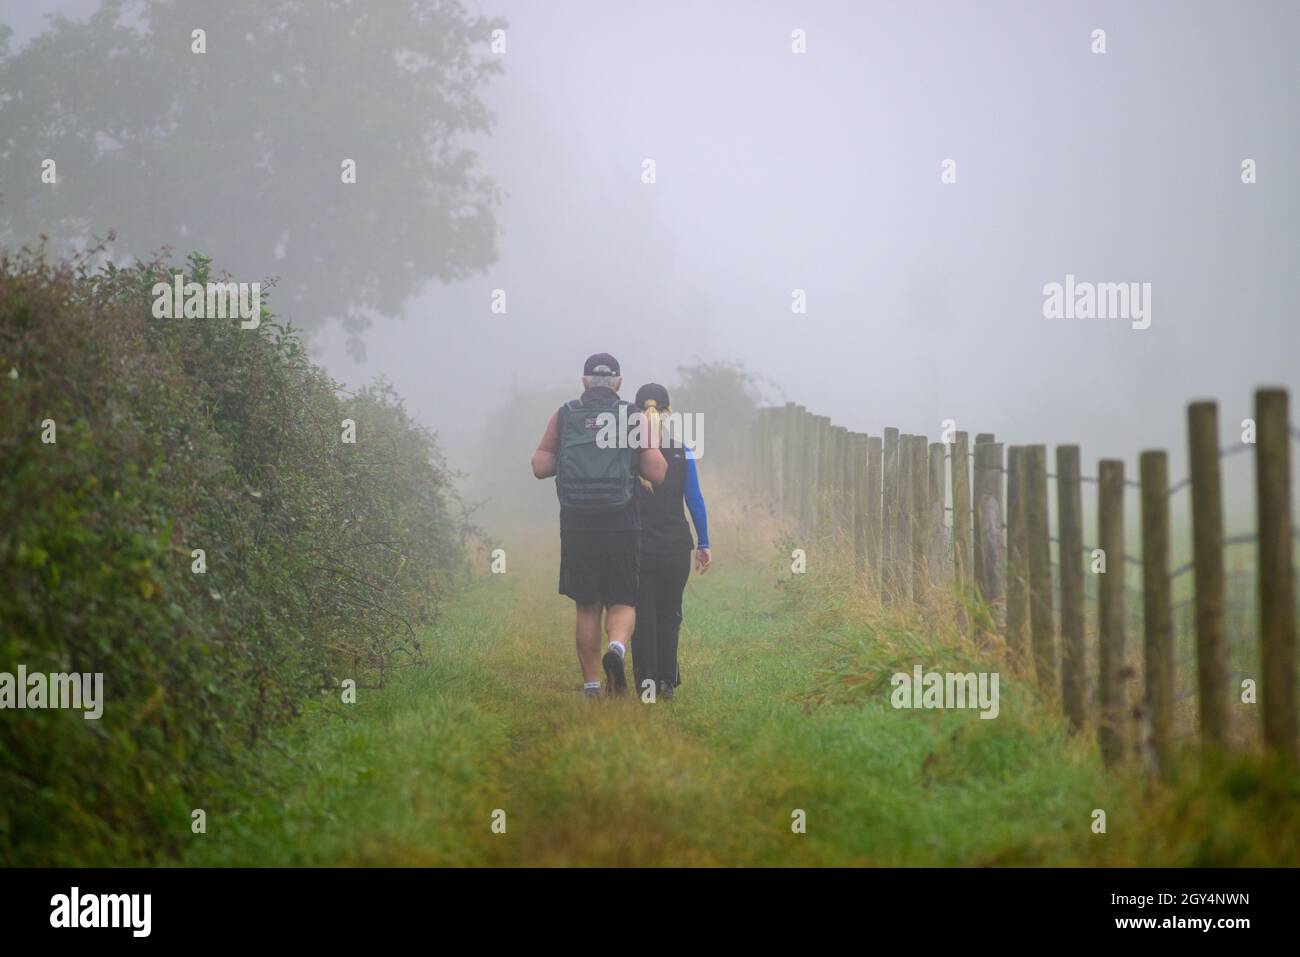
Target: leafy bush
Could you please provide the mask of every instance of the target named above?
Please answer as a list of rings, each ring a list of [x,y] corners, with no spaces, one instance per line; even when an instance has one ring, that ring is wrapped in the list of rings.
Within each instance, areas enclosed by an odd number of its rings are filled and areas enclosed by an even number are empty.
[[[420,656],[416,628],[434,621],[443,600],[464,574],[465,528],[435,437],[412,421],[390,388],[381,383],[349,396],[308,360],[297,334],[266,312],[257,330],[242,330],[236,320],[152,318],[151,286],[172,276],[157,263],[91,269],[88,257],[54,267],[39,250],[0,257],[0,579],[0,672],[103,672],[104,713],[97,722],[72,709],[0,711],[0,861],[9,864],[98,864],[165,857],[189,832],[190,808],[202,806],[202,781],[225,766],[231,749],[295,713],[306,698],[351,677],[360,685],[381,683],[386,671]],[[207,282],[209,262],[197,254],[189,259],[186,279]],[[355,421],[355,444],[342,442],[344,419]],[[42,442],[44,420],[54,420],[56,442]],[[194,549],[205,551],[206,573],[196,573]]]
[[[678,385],[670,387],[671,404],[675,411],[703,414],[705,424],[703,448],[714,464],[728,469],[745,465],[744,444],[748,428],[753,421],[764,398],[761,380],[740,362],[712,361],[677,367]]]

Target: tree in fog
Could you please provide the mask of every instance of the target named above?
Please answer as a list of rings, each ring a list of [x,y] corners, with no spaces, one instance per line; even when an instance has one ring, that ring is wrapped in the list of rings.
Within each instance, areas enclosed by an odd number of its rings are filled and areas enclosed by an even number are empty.
[[[55,17],[47,30],[18,51],[10,48],[9,31],[0,24],[0,243],[11,247],[47,234],[58,251],[117,230],[115,252],[145,255],[165,246],[213,255],[241,282],[278,276],[277,310],[309,328],[332,318],[342,319],[355,349],[372,316],[392,316],[431,279],[452,282],[495,262],[499,193],[467,141],[491,130],[493,117],[480,98],[481,87],[502,65],[493,36],[505,23],[469,13],[459,0],[426,0],[373,4],[326,0],[305,4],[289,0],[107,0],[84,22]],[[44,161],[54,160],[55,184],[41,182]],[[355,162],[355,183],[344,183],[346,160]]]

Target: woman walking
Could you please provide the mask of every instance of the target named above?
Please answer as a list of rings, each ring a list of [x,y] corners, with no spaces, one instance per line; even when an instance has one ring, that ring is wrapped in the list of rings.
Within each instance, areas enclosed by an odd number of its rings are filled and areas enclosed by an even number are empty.
[[[679,633],[682,620],[682,597],[691,569],[691,552],[695,549],[695,565],[703,575],[711,564],[705,503],[700,489],[696,459],[672,433],[668,391],[661,385],[649,382],[636,393],[636,405],[646,416],[647,434],[660,436],[661,450],[668,464],[666,478],[658,487],[642,481],[640,569],[635,628],[632,640],[633,669],[637,693],[644,695],[647,681],[652,681],[658,698],[671,699],[680,680],[677,656]],[[689,510],[698,541],[694,542],[683,509],[683,502]]]

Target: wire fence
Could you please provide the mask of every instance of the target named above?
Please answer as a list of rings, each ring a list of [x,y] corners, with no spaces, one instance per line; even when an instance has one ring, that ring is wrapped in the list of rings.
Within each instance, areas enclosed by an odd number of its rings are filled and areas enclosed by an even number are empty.
[[[1154,766],[1168,766],[1172,742],[1196,735],[1206,749],[1256,744],[1296,757],[1296,550],[1300,532],[1292,521],[1290,449],[1300,441],[1300,428],[1289,421],[1284,390],[1258,390],[1253,438],[1219,448],[1217,405],[1203,401],[1188,406],[1189,473],[1168,483],[1165,452],[1144,452],[1136,480],[1119,460],[1102,460],[1096,474],[1082,474],[1078,446],[1056,446],[1057,469],[1047,470],[1047,446],[1004,446],[991,434],[954,433],[952,442],[938,443],[888,427],[878,436],[851,432],[794,404],[760,410],[737,465],[777,513],[810,537],[831,530],[846,533],[867,585],[888,601],[926,604],[940,586],[957,590],[968,631],[980,620],[1002,634],[1010,651],[1030,663],[1041,690],[1060,700],[1074,730],[1093,725],[1108,764],[1141,751]],[[1255,452],[1257,482],[1255,530],[1224,534],[1221,476],[1223,460]],[[1185,489],[1192,493],[1192,551],[1173,557],[1169,527],[1170,502]],[[1097,490],[1097,538],[1084,542],[1081,487]],[[1136,536],[1125,529],[1125,493],[1138,494],[1141,516]],[[1239,692],[1248,679],[1262,691],[1258,700]],[[1142,540],[1142,555],[1123,547],[1130,540]],[[1056,489],[1055,529],[1048,484]],[[1255,545],[1254,559],[1238,553],[1246,545]]]

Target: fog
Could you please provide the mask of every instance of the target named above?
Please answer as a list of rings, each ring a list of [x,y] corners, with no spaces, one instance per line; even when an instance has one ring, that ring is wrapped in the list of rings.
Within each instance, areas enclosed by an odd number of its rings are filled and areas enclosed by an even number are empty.
[[[1183,473],[1186,401],[1218,397],[1227,441],[1262,383],[1300,387],[1295,330],[1300,252],[1299,6],[1293,3],[618,3],[488,1],[467,9],[506,22],[500,72],[479,90],[496,122],[464,140],[499,189],[495,261],[449,283],[429,277],[390,317],[374,309],[359,362],[339,321],[290,316],[311,329],[313,354],[350,386],[387,376],[420,420],[440,433],[453,463],[470,470],[479,459],[486,419],[513,389],[576,390],[583,357],[600,350],[620,357],[629,393],[646,380],[674,383],[678,366],[702,360],[737,360],[765,380],[768,400],[798,402],[855,430],[877,434],[887,425],[937,438],[944,418],[1008,442],[1081,442],[1085,461],[1167,447],[1175,479]],[[1073,276],[1091,283],[1150,283],[1150,328],[1115,319],[1045,319],[1044,286]],[[2,0],[0,20],[13,26],[15,50],[40,33],[50,12],[84,18],[97,3]],[[550,407],[520,409],[540,434]],[[256,227],[299,234],[303,224],[271,222]],[[806,313],[791,311],[795,289],[806,292]],[[306,120],[329,126],[331,102]],[[1242,183],[1245,159],[1254,160],[1257,182]],[[492,311],[494,290],[505,291],[505,314]],[[807,52],[793,52],[792,31],[803,31]],[[238,249],[204,249],[220,264]],[[1096,30],[1105,30],[1105,53],[1093,52]],[[654,183],[643,182],[644,160],[654,160]],[[525,472],[530,446],[514,455]]]

